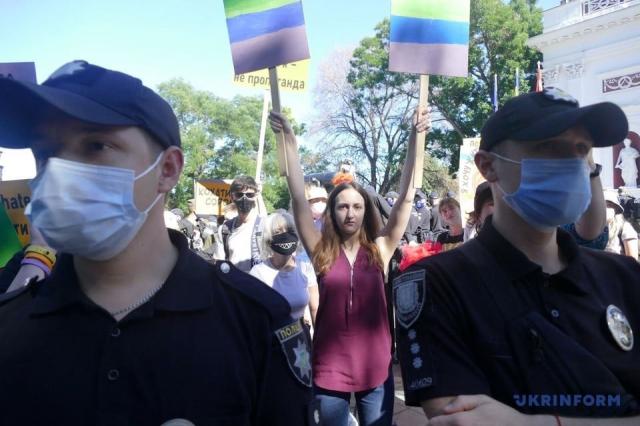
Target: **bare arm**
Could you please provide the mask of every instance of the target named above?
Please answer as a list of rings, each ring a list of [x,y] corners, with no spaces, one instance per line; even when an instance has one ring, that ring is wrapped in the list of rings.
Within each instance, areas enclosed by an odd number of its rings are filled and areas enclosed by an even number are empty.
[[[288,168],[289,174],[287,177],[288,186],[291,197],[294,220],[301,240],[305,249],[309,255],[312,255],[317,244],[320,240],[321,236],[320,232],[314,227],[313,218],[304,191],[304,176],[301,168],[299,155],[297,145],[297,141],[290,124],[283,114],[271,111],[269,119],[272,130],[276,133],[284,133],[284,142],[288,163]]]
[[[638,261],[638,255],[639,257],[638,248],[638,240],[636,237],[635,239],[631,239],[625,240],[623,241],[625,253],[625,255],[629,256]]]
[[[576,233],[583,239],[588,241],[596,239],[603,231],[606,224],[606,207],[601,180],[599,176],[591,178],[591,190],[592,196],[590,204],[587,210],[575,224]],[[592,170],[595,168],[591,152],[589,155],[589,164]]]
[[[414,200],[415,192],[415,188],[413,183],[414,167],[423,167],[423,165],[415,165],[417,132],[426,132],[430,130],[431,124],[429,110],[423,110],[419,115],[417,110],[412,120],[413,124],[406,157],[401,176],[399,195],[398,201],[394,205],[390,213],[388,222],[381,232],[377,241],[379,248],[380,246],[383,265],[388,263],[405,231],[411,214],[411,208]]]
[[[319,302],[319,294],[317,285],[313,285],[308,288],[309,296],[309,308],[312,324],[315,328],[316,318]]]
[[[35,266],[26,264],[21,266],[21,267],[8,288],[7,292],[13,291],[22,287],[29,282],[32,278],[36,278],[37,281],[42,281],[45,277],[44,271]],[[43,237],[35,227],[31,226],[30,228],[31,232],[31,244],[47,247],[47,245]]]

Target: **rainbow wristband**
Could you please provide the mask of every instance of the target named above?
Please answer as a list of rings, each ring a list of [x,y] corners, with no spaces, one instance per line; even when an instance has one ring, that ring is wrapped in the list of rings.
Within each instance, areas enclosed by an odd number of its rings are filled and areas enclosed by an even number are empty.
[[[31,259],[36,260],[41,262],[49,268],[53,268],[54,263],[47,257],[35,252],[26,252],[24,256],[25,259]]]
[[[25,248],[24,253],[36,253],[47,258],[53,265],[56,260],[56,251],[47,247],[36,245],[30,245]]]
[[[21,260],[21,265],[30,265],[35,266],[42,270],[45,275],[45,276],[49,276],[51,273],[51,269],[45,265],[45,264],[38,260],[31,258],[23,258],[22,262]]]

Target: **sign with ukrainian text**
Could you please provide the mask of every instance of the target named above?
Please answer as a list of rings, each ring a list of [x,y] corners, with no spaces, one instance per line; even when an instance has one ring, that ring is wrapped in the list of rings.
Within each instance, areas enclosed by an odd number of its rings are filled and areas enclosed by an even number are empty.
[[[485,180],[475,164],[474,158],[479,149],[481,138],[464,138],[460,151],[460,157],[458,174],[459,194],[459,201],[462,214],[471,213],[474,209],[474,200],[476,187]]]
[[[296,92],[303,92],[307,90],[308,84],[308,72],[310,60],[306,59],[301,61],[291,63],[278,66],[277,71],[278,79],[280,90]],[[263,89],[268,90],[270,87],[269,70],[265,69],[244,74],[234,75],[234,84],[238,86]]]
[[[199,215],[221,215],[221,208],[219,205],[219,197],[196,180],[194,180],[194,190],[195,212]]]
[[[0,268],[4,267],[14,254],[21,250],[22,246],[12,223],[7,214],[4,207],[0,205]]]
[[[309,51],[302,5],[301,0],[224,0],[224,5],[235,73],[240,74],[272,67],[309,58]]]
[[[30,238],[30,234],[28,220],[24,214],[24,210],[31,199],[31,192],[28,185],[31,180],[12,180],[10,181],[0,181],[0,203],[5,211],[22,246],[28,245]]]
[[[35,62],[14,62],[12,63],[0,63],[0,78],[10,78],[27,82],[37,84],[36,77]]]
[[[439,75],[465,77],[468,75],[468,58],[470,7],[470,0],[392,0],[392,6],[390,28],[390,48],[389,71],[431,75]]]

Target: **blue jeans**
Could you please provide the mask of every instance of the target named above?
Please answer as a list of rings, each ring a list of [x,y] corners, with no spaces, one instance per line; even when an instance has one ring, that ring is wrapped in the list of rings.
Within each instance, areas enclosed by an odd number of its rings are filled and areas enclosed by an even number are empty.
[[[394,398],[394,379],[391,373],[387,380],[381,385],[375,388],[355,393],[356,406],[358,414],[359,426],[392,426]],[[334,391],[321,388],[315,386],[315,398],[319,402],[322,421],[325,426],[348,426],[348,421],[349,405],[351,397],[351,393]]]

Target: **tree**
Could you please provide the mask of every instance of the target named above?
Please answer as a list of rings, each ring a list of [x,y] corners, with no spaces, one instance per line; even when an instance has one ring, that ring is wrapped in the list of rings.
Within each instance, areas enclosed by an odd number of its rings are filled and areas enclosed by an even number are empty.
[[[385,20],[376,26],[374,36],[363,39],[351,55],[347,65],[344,50],[336,52],[319,70],[319,81],[315,93],[319,114],[311,129],[329,151],[350,155],[361,165],[361,177],[383,193],[397,183],[410,129],[410,117],[417,100],[417,77],[413,75],[388,72],[388,49],[389,21]],[[516,67],[522,70],[533,70],[541,55],[525,45],[527,38],[541,32],[541,10],[536,7],[534,0],[513,0],[508,3],[498,0],[473,0],[471,4],[469,59],[469,78],[431,77],[429,102],[433,108],[434,127],[427,140],[427,153],[449,165],[449,172],[454,173],[458,169],[459,149],[463,138],[477,136],[492,110],[491,101],[493,74],[498,74],[500,88],[513,87]],[[426,174],[423,187],[433,189],[438,180]],[[513,95],[513,90],[501,90],[501,101]],[[437,161],[429,167],[438,165]]]
[[[450,171],[458,170],[459,150],[463,138],[477,136],[492,111],[493,76],[498,75],[499,105],[514,95],[516,69],[523,71],[529,70],[521,89],[525,93],[535,77],[536,62],[542,58],[540,53],[526,46],[527,39],[542,32],[542,10],[537,7],[534,0],[512,0],[507,3],[501,0],[473,0],[471,4],[469,55],[469,78],[450,78],[435,76],[430,79],[430,102],[447,121],[448,127],[436,129],[430,136],[435,157],[450,159]]]
[[[158,85],[159,93],[169,102],[177,116],[181,131],[182,145],[185,157],[185,168],[176,188],[169,198],[169,206],[185,208],[187,200],[193,197],[193,180],[207,178],[226,178],[231,179],[239,175],[254,176],[259,140],[263,101],[261,97],[238,96],[230,100],[219,97],[209,92],[197,90],[183,80],[175,79]],[[263,192],[265,203],[269,209],[288,207],[289,199],[285,180],[278,175],[275,135],[267,128],[263,161]],[[304,134],[306,128],[293,122],[294,128],[297,134]],[[313,157],[308,155],[304,159]]]

